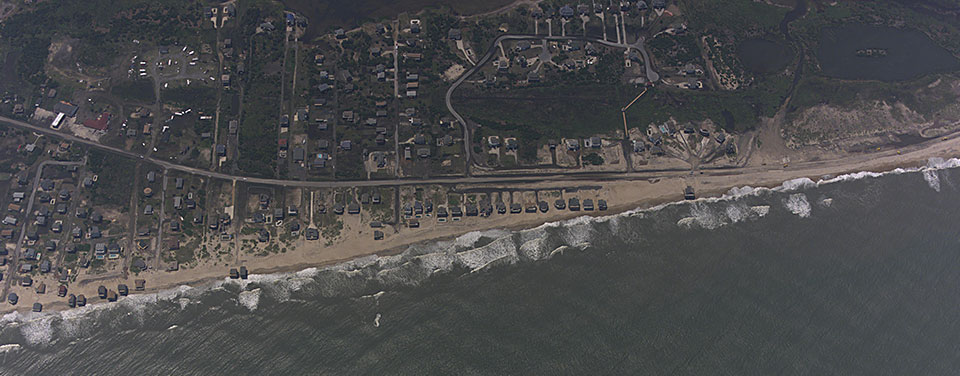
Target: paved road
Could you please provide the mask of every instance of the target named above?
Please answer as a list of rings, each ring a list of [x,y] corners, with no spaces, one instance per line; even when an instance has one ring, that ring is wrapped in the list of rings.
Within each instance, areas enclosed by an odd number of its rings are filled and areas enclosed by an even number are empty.
[[[668,172],[683,172],[687,169],[652,170],[641,173],[630,174],[619,172],[579,172],[560,174],[527,174],[519,176],[446,177],[422,179],[410,178],[406,179],[376,180],[307,181],[272,179],[238,176],[181,165],[96,142],[21,121],[0,116],[0,122],[32,131],[42,133],[109,152],[118,155],[151,163],[163,168],[213,178],[246,182],[250,183],[294,187],[325,188],[339,188],[365,186],[413,185],[428,184],[458,184],[505,183],[548,181],[565,181],[619,179],[644,179],[661,175]]]
[[[452,94],[459,86],[480,69],[495,55],[501,42],[508,40],[533,40],[556,41],[566,41],[577,40],[591,42],[617,48],[638,49],[644,57],[648,79],[654,82],[659,80],[659,75],[655,72],[650,64],[650,60],[646,51],[643,47],[643,38],[638,38],[635,44],[616,43],[592,37],[574,36],[549,36],[522,34],[506,34],[495,39],[484,55],[479,59],[475,65],[463,73],[448,89],[445,96],[445,103],[448,110],[463,127],[466,162],[466,176],[471,177],[470,168],[472,164],[471,155],[472,148],[470,144],[471,139],[466,121],[456,110],[452,104]]]
[[[16,274],[20,258],[20,253],[30,221],[33,209],[36,193],[39,189],[39,183],[41,179],[44,167],[55,165],[61,166],[68,165],[81,165],[85,162],[57,161],[49,160],[41,163],[37,169],[36,175],[31,186],[31,192],[24,216],[23,217],[20,232],[9,264],[7,277],[3,282],[3,291],[0,299],[5,298],[11,281]]]

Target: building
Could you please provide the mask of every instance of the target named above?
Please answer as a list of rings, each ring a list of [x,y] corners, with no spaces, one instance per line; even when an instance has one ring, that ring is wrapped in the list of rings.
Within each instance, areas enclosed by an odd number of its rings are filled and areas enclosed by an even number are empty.
[[[460,29],[450,29],[448,32],[448,39],[455,40],[461,40],[462,38],[462,33]]]
[[[68,117],[75,117],[79,107],[68,102],[60,101],[54,107],[54,112],[64,113]]]

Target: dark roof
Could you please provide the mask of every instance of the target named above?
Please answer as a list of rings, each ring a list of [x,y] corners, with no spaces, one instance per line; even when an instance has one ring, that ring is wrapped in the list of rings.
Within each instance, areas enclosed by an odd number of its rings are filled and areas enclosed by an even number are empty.
[[[54,107],[54,111],[57,112],[63,113],[67,116],[71,117],[75,117],[79,107],[68,102],[61,101],[57,103]]]

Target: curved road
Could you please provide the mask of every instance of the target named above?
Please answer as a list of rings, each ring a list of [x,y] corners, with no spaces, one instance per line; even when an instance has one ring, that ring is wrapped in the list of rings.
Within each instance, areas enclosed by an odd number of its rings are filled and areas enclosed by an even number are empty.
[[[484,55],[479,59],[475,65],[463,73],[448,89],[445,96],[445,103],[448,110],[463,127],[466,159],[466,176],[470,178],[471,155],[470,136],[466,121],[455,109],[452,104],[452,94],[465,80],[474,74],[496,54],[498,45],[505,40],[538,40],[561,41],[579,40],[591,42],[617,48],[634,48],[640,51],[644,58],[648,80],[653,83],[659,80],[659,75],[653,69],[646,50],[643,46],[644,39],[640,38],[633,44],[616,43],[597,38],[576,36],[549,36],[525,34],[505,34],[495,39]]]

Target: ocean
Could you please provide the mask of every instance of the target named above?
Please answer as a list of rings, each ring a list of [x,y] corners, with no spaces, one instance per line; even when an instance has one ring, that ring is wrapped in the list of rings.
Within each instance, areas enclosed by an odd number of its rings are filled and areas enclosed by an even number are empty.
[[[960,367],[960,175],[960,161],[932,160],[927,168],[856,174],[820,180],[798,179],[773,189],[737,188],[723,197],[676,203],[599,218],[584,217],[516,232],[490,231],[467,234],[453,240],[415,246],[397,256],[363,258],[346,264],[286,274],[253,276],[247,281],[224,280],[205,287],[177,289],[64,312],[3,316],[0,339],[0,374],[133,375],[303,374],[498,375],[704,374],[759,375],[804,374],[922,375],[955,374]]]

